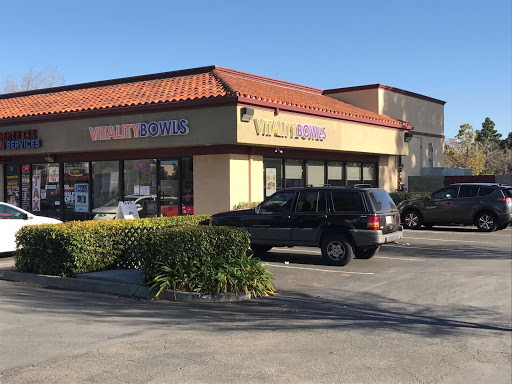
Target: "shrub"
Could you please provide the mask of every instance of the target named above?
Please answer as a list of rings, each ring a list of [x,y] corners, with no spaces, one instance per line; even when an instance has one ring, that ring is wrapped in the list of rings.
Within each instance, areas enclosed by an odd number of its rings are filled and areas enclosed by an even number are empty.
[[[401,202],[407,200],[415,199],[429,196],[431,192],[391,192],[390,195],[393,200],[397,205]]]
[[[139,244],[140,252],[144,254],[146,259],[144,281],[151,285],[157,296],[166,289],[202,292],[212,294],[231,292],[246,292],[256,297],[273,294],[275,290],[271,280],[272,276],[258,260],[246,255],[249,244],[249,234],[242,229],[227,227],[184,227],[180,228],[164,228],[147,233]]]
[[[144,261],[141,256],[134,251],[141,234],[145,232],[164,227],[176,227],[186,225],[197,225],[208,221],[208,216],[196,216],[177,216],[173,217],[126,220],[71,222],[55,225],[24,226],[16,235],[17,249],[14,253],[15,264],[17,271],[64,276],[70,276],[82,273],[115,268],[139,268],[143,266]]]

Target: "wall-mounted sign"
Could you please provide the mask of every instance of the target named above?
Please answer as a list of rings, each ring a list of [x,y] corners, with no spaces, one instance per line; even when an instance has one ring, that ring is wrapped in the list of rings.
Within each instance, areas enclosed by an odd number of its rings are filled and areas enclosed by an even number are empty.
[[[38,148],[42,147],[42,140],[39,139],[37,135],[37,130],[20,130],[17,131],[0,132],[0,150],[26,149],[27,148]]]
[[[326,132],[326,128],[308,124],[301,124],[293,123],[262,119],[255,119],[254,122],[257,135],[266,136],[271,136],[284,138],[309,140],[324,141],[327,137]]]
[[[59,181],[59,167],[57,166],[49,166],[48,169],[48,182],[51,183],[58,183]]]
[[[188,120],[184,119],[176,120],[153,121],[149,123],[131,123],[127,124],[89,127],[90,136],[92,141],[117,140],[121,139],[140,138],[164,136],[186,135],[189,133]]]
[[[35,173],[32,178],[33,178],[32,183],[32,211],[40,211],[41,191],[40,187],[41,185],[41,177],[40,173]]]

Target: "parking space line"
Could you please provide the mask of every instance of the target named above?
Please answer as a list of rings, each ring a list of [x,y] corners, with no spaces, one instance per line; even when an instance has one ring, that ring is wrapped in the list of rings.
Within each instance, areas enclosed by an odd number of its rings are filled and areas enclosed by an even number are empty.
[[[471,251],[467,249],[443,248],[420,247],[415,246],[403,245],[404,246],[392,245],[384,244],[383,246],[387,248],[395,248],[404,250],[409,249],[419,249],[438,252],[437,251],[461,252],[463,252],[467,253]],[[489,254],[495,254],[495,249],[489,249],[491,250],[478,251],[482,254],[488,253]]]
[[[401,239],[413,239],[426,240],[441,241],[450,242],[469,243],[479,243],[488,244],[491,242],[487,241],[481,241],[469,240],[449,239],[445,239],[431,238],[413,237],[405,236]]]
[[[375,256],[375,258],[386,259],[400,260],[409,261],[424,261],[424,259],[420,258],[407,258],[395,257],[379,256]]]
[[[364,272],[355,272],[340,270],[328,270],[317,268],[302,267],[298,267],[286,265],[279,265],[271,263],[266,264],[269,265],[273,267],[284,268],[295,269],[304,270],[321,271],[319,272],[336,273],[341,274],[345,273],[348,274],[369,275],[374,275],[374,273]]]

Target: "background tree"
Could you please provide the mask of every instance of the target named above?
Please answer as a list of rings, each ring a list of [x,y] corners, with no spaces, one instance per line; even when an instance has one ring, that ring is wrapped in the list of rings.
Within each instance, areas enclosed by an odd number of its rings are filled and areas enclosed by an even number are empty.
[[[447,167],[452,168],[472,169],[474,174],[478,175],[484,171],[485,159],[485,155],[481,143],[475,141],[475,133],[471,124],[462,124],[456,137],[452,139],[447,139],[445,143],[445,162]]]
[[[476,130],[475,141],[479,142],[489,149],[499,145],[501,140],[502,134],[498,132],[495,128],[495,123],[487,116],[485,120],[482,124],[482,130]]]
[[[512,150],[512,132],[509,132],[509,133],[506,139],[500,141],[500,148],[503,149],[508,149]]]
[[[26,91],[65,85],[65,81],[63,76],[57,69],[56,67],[42,69],[41,71],[37,71],[32,68],[27,73],[17,77],[13,75],[8,75],[3,82],[0,88],[0,93],[10,93]]]

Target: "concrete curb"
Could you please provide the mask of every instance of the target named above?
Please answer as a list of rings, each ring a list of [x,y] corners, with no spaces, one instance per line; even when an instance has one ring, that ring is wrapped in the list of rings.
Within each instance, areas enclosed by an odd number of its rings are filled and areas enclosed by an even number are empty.
[[[80,278],[66,278],[55,276],[41,275],[10,271],[3,271],[3,276],[0,276],[2,280],[35,284],[50,288],[98,293],[103,293],[137,298],[142,299],[152,299],[154,296],[149,287],[141,285]],[[177,292],[165,291],[159,296],[159,300],[164,300],[180,302],[231,302],[247,300],[251,298],[251,294],[239,293],[237,294],[233,293],[210,295],[193,292]]]

